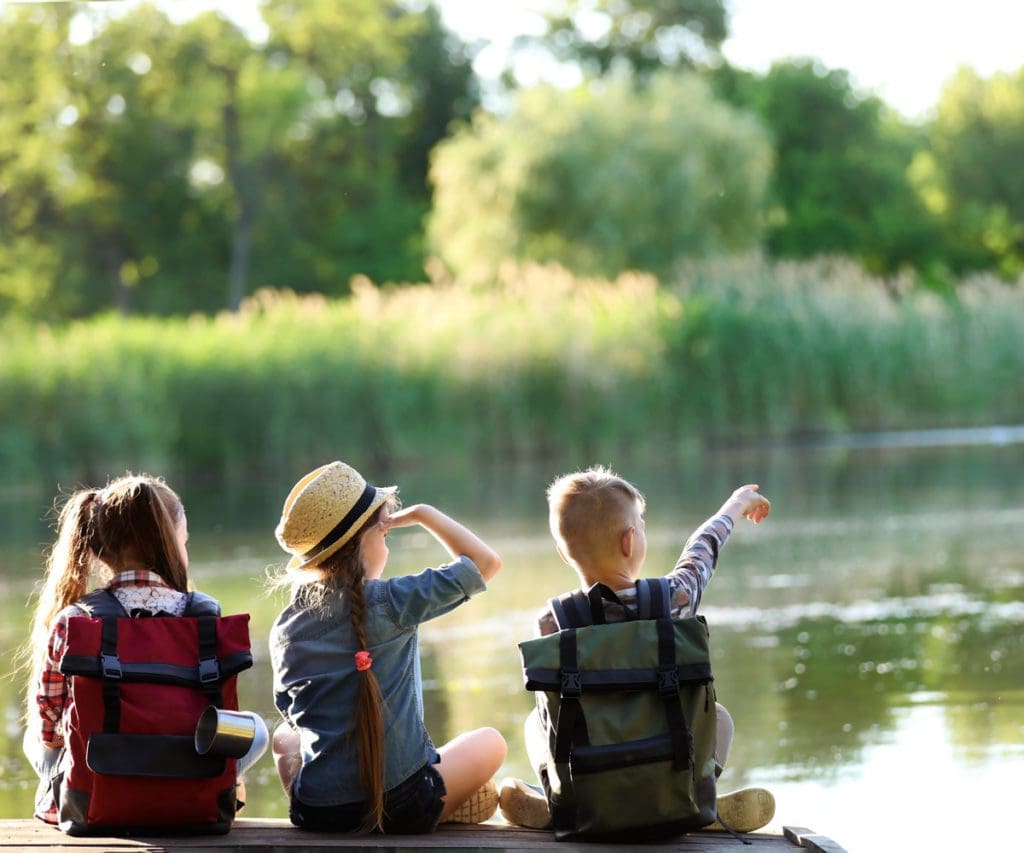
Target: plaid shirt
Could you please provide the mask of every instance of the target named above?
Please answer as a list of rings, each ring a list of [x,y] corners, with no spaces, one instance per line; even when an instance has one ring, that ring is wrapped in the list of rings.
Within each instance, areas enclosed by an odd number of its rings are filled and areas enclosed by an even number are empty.
[[[703,592],[712,577],[720,551],[733,529],[733,521],[728,515],[718,515],[707,520],[688,539],[672,571],[666,575],[671,591],[672,619],[695,615]],[[538,634],[542,636],[558,632],[557,624],[549,605],[539,615],[537,621]],[[621,621],[627,617],[617,603],[604,601],[606,617],[609,621]],[[636,604],[636,587],[615,591],[623,604],[635,610]]]
[[[67,638],[68,619],[87,614],[74,604],[57,613],[48,641],[47,655],[36,694],[36,700],[41,720],[41,741],[49,748],[60,748],[64,743],[63,717],[68,695],[68,681],[58,668]],[[104,587],[115,595],[128,613],[141,609],[154,613],[161,611],[180,616],[184,611],[186,595],[172,588],[156,573],[146,570],[120,572]],[[56,807],[51,798],[49,802],[41,806],[37,813],[47,823],[56,823]]]

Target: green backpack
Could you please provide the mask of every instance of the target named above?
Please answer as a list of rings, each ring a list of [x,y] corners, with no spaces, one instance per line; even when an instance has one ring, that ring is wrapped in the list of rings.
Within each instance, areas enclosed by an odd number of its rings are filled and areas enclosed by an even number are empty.
[[[716,709],[706,623],[702,617],[670,619],[670,589],[666,578],[637,580],[637,615],[624,606],[629,621],[605,623],[604,599],[622,604],[612,590],[600,584],[550,600],[559,632],[519,644],[527,689],[537,692],[537,710],[548,737],[548,756],[540,774],[557,839],[641,840],[681,834],[710,824],[716,817],[715,735]]]

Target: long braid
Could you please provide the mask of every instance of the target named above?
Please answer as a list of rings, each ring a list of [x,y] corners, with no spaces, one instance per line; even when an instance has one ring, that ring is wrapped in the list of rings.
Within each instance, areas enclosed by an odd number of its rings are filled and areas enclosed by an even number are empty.
[[[360,831],[367,832],[380,828],[383,820],[384,776],[384,735],[383,704],[378,681],[370,667],[361,672],[358,686],[355,718],[359,760],[359,778],[366,797],[368,810]],[[363,621],[365,605],[364,590],[365,571],[359,559],[345,577],[351,626],[356,636],[360,649],[367,650],[367,645]]]

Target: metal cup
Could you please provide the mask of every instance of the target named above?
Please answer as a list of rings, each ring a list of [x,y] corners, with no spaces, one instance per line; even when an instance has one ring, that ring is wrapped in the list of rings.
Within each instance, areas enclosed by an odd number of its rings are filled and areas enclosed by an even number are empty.
[[[204,710],[197,724],[194,741],[196,752],[201,755],[210,754],[226,757],[239,758],[246,754],[252,745],[256,732],[256,721],[251,714],[220,709],[212,705]]]

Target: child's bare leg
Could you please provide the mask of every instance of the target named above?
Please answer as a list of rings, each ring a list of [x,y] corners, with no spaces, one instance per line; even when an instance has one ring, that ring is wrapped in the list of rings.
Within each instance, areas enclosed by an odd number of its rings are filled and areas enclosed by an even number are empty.
[[[299,736],[287,723],[283,722],[276,727],[273,737],[273,753],[276,767],[283,786],[286,793],[290,794],[294,779],[301,767],[301,749]]]
[[[507,745],[501,734],[493,728],[482,728],[463,733],[438,749],[441,759],[437,767],[444,781],[447,792],[444,811],[441,816],[442,823],[476,791],[493,777],[504,761],[507,751]]]
[[[734,734],[734,725],[731,715],[723,705],[716,703],[717,720],[715,757],[716,765],[716,776],[720,775],[722,771],[726,766]]]
[[[717,799],[717,812],[720,819],[705,828],[711,830],[723,830],[722,820],[730,828],[739,832],[750,832],[762,827],[771,821],[775,812],[775,803],[773,795],[763,788],[745,788],[726,794],[720,794]],[[734,726],[731,716],[725,707],[716,703],[717,721],[715,758],[716,762],[716,776],[720,775],[727,762],[734,732]]]
[[[535,707],[528,715],[524,723],[524,742],[529,762],[535,773],[537,784],[540,784],[540,766],[547,764],[549,760],[548,753],[549,748],[548,737]]]

